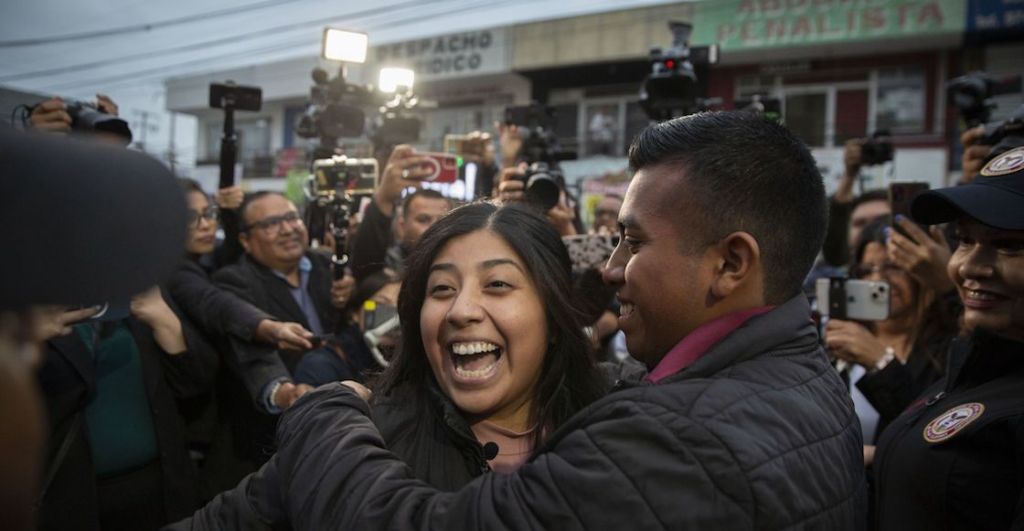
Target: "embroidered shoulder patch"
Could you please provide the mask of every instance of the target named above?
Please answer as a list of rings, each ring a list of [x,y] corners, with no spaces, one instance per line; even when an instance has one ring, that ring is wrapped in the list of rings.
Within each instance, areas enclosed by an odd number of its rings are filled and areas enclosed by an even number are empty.
[[[949,410],[934,419],[924,428],[923,436],[927,443],[936,443],[944,441],[954,436],[983,414],[985,408],[983,404],[975,402],[959,405]]]
[[[982,176],[993,177],[1005,175],[1018,172],[1024,168],[1024,147],[1018,147],[1003,153],[986,164],[980,173]]]

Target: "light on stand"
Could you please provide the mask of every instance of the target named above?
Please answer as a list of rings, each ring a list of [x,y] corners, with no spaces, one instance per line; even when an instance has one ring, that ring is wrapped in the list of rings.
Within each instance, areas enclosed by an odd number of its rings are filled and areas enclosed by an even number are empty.
[[[406,92],[411,92],[414,81],[415,73],[411,69],[387,67],[380,70],[378,87],[381,92],[388,93],[394,93],[398,91],[398,87],[404,87]]]
[[[324,33],[322,55],[325,59],[353,63],[364,63],[366,59],[368,40],[368,34],[331,28],[325,28]]]

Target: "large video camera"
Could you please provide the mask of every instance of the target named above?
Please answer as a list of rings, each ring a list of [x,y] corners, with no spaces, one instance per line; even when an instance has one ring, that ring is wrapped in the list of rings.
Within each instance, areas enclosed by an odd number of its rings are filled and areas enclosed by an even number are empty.
[[[577,159],[577,152],[561,149],[553,130],[556,118],[554,108],[534,102],[528,105],[505,108],[505,124],[521,127],[527,131],[520,155],[530,166],[521,177],[525,185],[525,195],[527,202],[545,211],[555,206],[558,202],[561,191],[564,187],[564,177],[559,166],[560,161]]]
[[[995,105],[991,98],[995,96],[1021,91],[1022,79],[1020,75],[999,79],[995,79],[982,72],[974,72],[967,75],[955,78],[947,82],[947,96],[952,105],[958,108],[968,128],[987,123],[991,118],[991,112]]]
[[[312,72],[313,85],[310,91],[310,100],[306,111],[299,119],[295,129],[296,134],[305,138],[319,138],[322,152],[317,154],[317,158],[332,156],[339,138],[363,136],[366,119],[365,114],[361,107],[373,104],[375,99],[370,89],[360,85],[349,83],[345,80],[345,71],[343,65],[335,78],[331,79],[326,71],[316,67]]]
[[[645,78],[640,95],[640,105],[651,120],[662,121],[706,110],[717,100],[702,97],[703,90],[698,81],[694,66],[716,64],[718,59],[718,49],[716,45],[689,48],[689,39],[693,29],[692,24],[680,22],[669,22],[668,25],[673,37],[672,47],[667,49],[655,48],[650,49],[651,73]]]
[[[391,99],[383,103],[380,107],[376,127],[371,137],[376,146],[394,146],[400,144],[414,143],[418,141],[423,121],[413,112],[420,104],[420,100],[412,93],[411,89],[400,87]]]

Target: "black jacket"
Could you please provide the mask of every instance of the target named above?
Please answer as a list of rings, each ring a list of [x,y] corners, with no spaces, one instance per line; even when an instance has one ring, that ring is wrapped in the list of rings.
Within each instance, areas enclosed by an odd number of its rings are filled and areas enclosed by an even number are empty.
[[[387,450],[365,403],[340,383],[325,386],[303,397],[284,414],[278,428],[277,476],[287,518],[295,529],[683,529],[780,529],[784,528],[853,529],[861,526],[865,511],[861,432],[849,396],[821,349],[805,296],[800,295],[731,333],[690,367],[656,384],[622,389],[589,406],[553,433],[541,449],[513,475],[485,474],[454,493],[445,493],[416,479],[409,467]]]
[[[867,373],[856,382],[857,387],[880,415],[875,432],[875,441],[864,441],[868,444],[875,444],[882,433],[896,417],[942,375],[938,367],[924,351],[910,356],[905,365],[895,361],[887,365],[885,369],[874,373]],[[948,342],[942,343],[948,346]]]
[[[171,296],[190,319],[201,327],[210,336],[230,334],[246,340],[251,340],[260,321],[273,318],[269,315],[236,295],[214,285],[206,271],[193,259],[184,259],[179,267],[167,281],[167,290]]]
[[[981,331],[968,338],[957,340],[950,350],[947,376],[937,382],[884,432],[877,448],[875,461],[878,529],[1024,529],[1024,393],[1024,343],[1015,342]]]
[[[385,215],[374,200],[370,202],[365,211],[363,220],[352,244],[351,263],[353,274],[357,282],[385,268],[387,251],[394,241],[392,229],[392,218]]]
[[[310,329],[308,320],[290,293],[288,282],[275,275],[269,268],[256,262],[247,253],[235,264],[218,270],[213,277],[215,283],[225,289],[234,293],[279,321],[297,322]],[[332,281],[329,258],[316,252],[307,252],[306,256],[312,263],[307,289],[325,332],[330,333],[337,331],[342,323],[340,312],[331,305],[330,292]],[[301,354],[288,354],[282,351],[282,357],[289,370],[293,370]]]
[[[163,352],[147,326],[129,318],[129,327],[139,350],[144,382],[154,423],[163,482],[163,504],[166,517],[171,521],[191,513],[197,504],[194,468],[188,456],[183,422],[178,413],[175,399],[191,397],[208,390],[215,366],[216,359],[201,338],[183,322],[188,351],[172,356]],[[44,363],[39,372],[40,387],[45,400],[50,428],[47,455],[47,470],[54,466],[55,456],[78,415],[83,414],[96,389],[96,370],[92,354],[78,336],[74,333],[48,341]],[[56,473],[39,510],[40,529],[69,530],[94,530],[99,528],[95,472],[93,467],[87,427],[82,417],[76,433],[71,436],[69,450],[56,468]]]

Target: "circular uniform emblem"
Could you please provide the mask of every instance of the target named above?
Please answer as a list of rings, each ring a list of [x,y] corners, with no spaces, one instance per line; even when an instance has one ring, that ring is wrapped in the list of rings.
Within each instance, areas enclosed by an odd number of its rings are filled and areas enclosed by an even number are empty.
[[[1009,174],[1024,170],[1024,147],[1019,147],[1005,152],[992,160],[984,166],[980,173],[982,176],[991,177],[1000,176]]]
[[[985,408],[983,404],[975,402],[956,406],[934,419],[924,428],[923,437],[928,443],[936,443],[944,441],[954,436],[975,420],[981,416]]]

